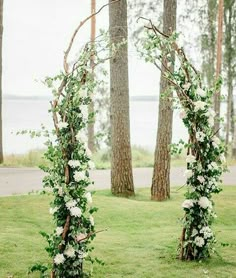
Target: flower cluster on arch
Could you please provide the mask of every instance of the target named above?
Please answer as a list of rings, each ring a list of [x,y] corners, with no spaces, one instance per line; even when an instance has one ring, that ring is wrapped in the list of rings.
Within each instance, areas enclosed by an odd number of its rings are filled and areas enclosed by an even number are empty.
[[[183,229],[180,241],[180,253],[179,255],[181,259],[191,260],[209,257],[215,241],[215,236],[212,230],[211,225],[216,215],[214,211],[214,204],[212,200],[212,194],[221,192],[220,184],[222,183],[221,176],[225,168],[224,144],[218,136],[214,128],[214,122],[217,116],[212,108],[212,96],[219,88],[221,81],[216,82],[215,88],[206,88],[203,84],[199,73],[191,63],[187,59],[183,49],[178,47],[176,40],[178,36],[175,32],[168,34],[163,33],[150,21],[147,27],[146,35],[138,46],[140,52],[147,62],[151,62],[162,72],[162,76],[168,81],[168,88],[164,93],[165,97],[169,97],[169,93],[174,93],[172,100],[175,107],[180,108],[180,116],[189,134],[189,140],[186,144],[181,140],[179,145],[174,143],[174,152],[179,152],[179,149],[187,148],[187,155],[186,159],[187,167],[185,174],[187,181],[187,191],[185,195],[186,200],[181,204],[185,214],[183,218]]]

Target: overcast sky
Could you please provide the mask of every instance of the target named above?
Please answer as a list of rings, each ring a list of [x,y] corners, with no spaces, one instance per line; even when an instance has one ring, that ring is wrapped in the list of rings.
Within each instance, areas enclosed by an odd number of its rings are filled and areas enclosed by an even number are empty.
[[[90,14],[90,0],[4,0],[4,25],[3,48],[3,94],[26,95],[45,95],[47,92],[43,85],[35,80],[42,80],[46,76],[52,76],[62,69],[63,52],[67,47],[73,32],[83,18]],[[130,64],[129,68],[130,74],[130,95],[156,94],[154,88],[158,87],[158,73],[154,67],[139,60],[135,52],[132,49],[129,54],[129,58]],[[78,51],[79,47],[89,39],[90,22],[81,31],[74,46],[74,52]],[[97,16],[97,29],[108,29],[108,6]],[[108,1],[103,0],[97,0],[97,9]]]

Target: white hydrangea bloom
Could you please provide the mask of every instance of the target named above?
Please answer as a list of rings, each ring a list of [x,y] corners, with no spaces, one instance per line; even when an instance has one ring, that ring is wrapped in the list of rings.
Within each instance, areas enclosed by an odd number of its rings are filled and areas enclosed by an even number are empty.
[[[187,170],[189,169],[185,170],[184,175],[185,177],[189,178],[193,176],[193,171],[191,170]]]
[[[206,97],[207,93],[206,95],[206,90],[205,92],[202,88],[198,87],[196,91],[196,94],[202,97]]]
[[[57,125],[58,129],[68,128],[66,127],[68,127],[68,123],[66,122],[59,122]]]
[[[198,141],[203,142],[204,142],[204,139],[206,136],[203,132],[199,131],[200,132],[196,132],[196,137]]]
[[[82,143],[86,143],[87,142],[87,138],[83,133],[79,132],[78,132],[75,137],[76,137],[76,140],[82,142]]]
[[[94,219],[92,215],[90,215],[89,219],[90,221],[90,223],[93,227],[95,223],[94,220]]]
[[[80,167],[81,165],[79,160],[69,160],[68,163],[68,165],[72,168]]]
[[[82,212],[80,208],[78,207],[72,207],[71,206],[70,211],[71,216],[80,217],[82,214]]]
[[[199,236],[197,236],[194,241],[196,245],[196,246],[201,247],[205,244],[205,242],[203,238]]]
[[[202,233],[204,238],[207,239],[207,238],[211,238],[213,235],[213,233],[209,226],[207,226],[203,227],[200,231],[200,233]]]
[[[204,196],[202,196],[198,201],[199,206],[205,209],[213,207],[212,206],[211,201],[206,197]]]
[[[76,200],[71,200],[66,203],[66,207],[69,209],[76,206],[77,203]]]
[[[84,171],[75,171],[74,176],[74,178],[76,182],[80,182],[81,180],[85,180],[87,177]]]
[[[187,163],[191,163],[196,162],[196,157],[190,154],[188,156],[187,154],[186,161]]]
[[[85,194],[85,198],[86,198],[88,203],[91,204],[92,202],[92,196],[90,192],[88,192]]]
[[[197,178],[200,183],[204,183],[205,182],[205,178],[202,176],[198,176]]]
[[[52,215],[57,212],[59,208],[57,207],[53,207],[55,208],[50,208],[49,211],[51,215],[52,213]]]
[[[57,227],[56,230],[56,235],[59,236],[62,234],[64,229],[62,228],[64,227]]]
[[[191,87],[191,83],[187,82],[189,83],[185,83],[183,86],[183,89],[186,90],[187,90]]]
[[[62,254],[57,254],[54,258],[54,263],[57,265],[64,263],[65,259],[64,255]]]
[[[205,102],[201,101],[197,101],[193,104],[195,105],[194,111],[197,112],[200,110],[204,110],[205,109],[207,104]]]
[[[71,258],[75,256],[75,249],[70,245],[69,245],[64,252],[64,253],[66,256]]]
[[[186,199],[182,204],[182,208],[186,208],[189,209],[193,207],[194,205],[194,201],[191,199]]]

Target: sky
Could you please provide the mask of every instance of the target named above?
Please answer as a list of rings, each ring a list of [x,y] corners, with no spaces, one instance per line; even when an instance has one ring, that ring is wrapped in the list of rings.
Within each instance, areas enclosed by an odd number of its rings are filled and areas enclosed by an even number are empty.
[[[82,20],[90,14],[90,0],[6,0],[4,3],[4,11],[3,56],[3,95],[32,96],[44,96],[49,93],[41,81],[46,76],[52,76],[59,72],[62,68],[63,60],[63,54],[68,45],[73,32],[80,22]],[[135,52],[134,48],[130,47],[129,56],[130,95],[154,95],[158,89],[159,77],[159,73],[152,65],[140,60]],[[82,28],[77,37],[71,57],[75,54],[82,45],[89,40],[90,23],[86,23]],[[97,30],[102,29],[108,30],[108,6],[97,17]],[[104,0],[97,0],[97,9],[101,6],[108,2]],[[143,81],[145,76],[145,83]]]

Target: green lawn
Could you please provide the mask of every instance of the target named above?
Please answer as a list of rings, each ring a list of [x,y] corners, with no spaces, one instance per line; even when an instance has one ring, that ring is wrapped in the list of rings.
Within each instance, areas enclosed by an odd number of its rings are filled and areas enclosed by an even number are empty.
[[[218,216],[214,226],[218,239],[217,250],[220,256],[215,254],[207,262],[182,262],[176,259],[176,249],[181,229],[178,220],[182,215],[181,203],[183,199],[184,190],[172,189],[171,200],[161,203],[157,203],[149,200],[149,189],[138,190],[135,198],[127,199],[113,197],[108,191],[98,191],[94,197],[94,201],[99,210],[95,218],[98,229],[108,228],[108,231],[98,234],[93,244],[95,248],[94,254],[105,262],[105,266],[94,266],[94,278],[111,278],[131,277],[135,278],[176,277],[180,278],[203,277],[215,278],[236,277],[236,216],[235,212],[236,194],[236,187],[225,187],[223,192],[215,198],[216,208]],[[50,197],[43,195],[1,197],[0,202],[0,221],[1,226],[0,233],[0,278],[11,277],[27,277],[27,268],[36,262],[48,262],[47,254],[44,250],[45,244],[44,239],[38,234],[40,230],[50,231],[52,224],[48,212]],[[31,277],[39,277],[39,274],[35,274]]]

